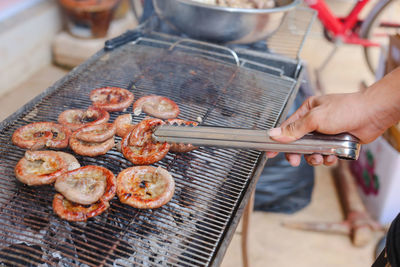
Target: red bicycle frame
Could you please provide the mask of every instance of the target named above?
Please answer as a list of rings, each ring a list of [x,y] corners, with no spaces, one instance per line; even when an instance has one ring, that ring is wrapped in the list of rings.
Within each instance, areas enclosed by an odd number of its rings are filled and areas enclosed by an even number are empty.
[[[324,26],[327,31],[331,34],[334,39],[339,39],[345,43],[361,45],[366,47],[371,46],[379,46],[379,44],[370,41],[366,39],[360,38],[359,34],[355,30],[356,25],[360,22],[358,17],[360,13],[365,6],[370,0],[359,0],[347,16],[342,18],[337,17],[332,13],[330,8],[327,5],[324,0],[305,0],[305,3],[311,8],[318,12],[318,17]]]

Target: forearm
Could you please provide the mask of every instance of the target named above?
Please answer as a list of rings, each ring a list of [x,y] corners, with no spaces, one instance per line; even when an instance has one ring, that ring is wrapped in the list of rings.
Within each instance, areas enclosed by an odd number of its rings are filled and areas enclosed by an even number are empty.
[[[363,94],[365,98],[366,103],[368,112],[370,112],[371,122],[374,123],[377,128],[384,130],[388,128],[393,125],[400,120],[400,68],[397,68],[379,81],[374,84],[367,89]]]
[[[361,143],[370,143],[378,137],[388,128],[400,120],[400,68],[398,68],[362,92],[358,92],[349,94],[334,94],[308,98],[296,112],[283,123],[281,127],[275,129],[271,129],[269,133],[274,140],[285,143],[291,142],[301,137],[310,132],[315,131],[326,134],[334,134],[347,132],[357,137]],[[312,165],[318,165],[323,163],[327,165],[331,165],[335,162],[337,158],[333,156],[323,156],[317,153],[305,157],[308,163]],[[287,158],[292,166],[297,166],[300,162],[300,156],[295,154],[286,154]],[[276,155],[271,153],[266,155],[272,157]]]

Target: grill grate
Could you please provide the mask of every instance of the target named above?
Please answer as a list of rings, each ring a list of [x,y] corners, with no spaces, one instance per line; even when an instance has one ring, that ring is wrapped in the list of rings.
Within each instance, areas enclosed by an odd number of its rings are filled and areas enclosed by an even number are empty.
[[[55,191],[52,186],[30,187],[24,185],[15,180],[13,168],[25,151],[11,144],[11,135],[20,126],[37,121],[56,121],[59,113],[70,108],[86,108],[90,106],[89,94],[92,89],[105,86],[116,86],[129,89],[135,94],[135,98],[150,94],[157,94],[167,96],[176,102],[182,111],[178,118],[193,120],[200,116],[205,124],[235,127],[267,129],[275,125],[284,112],[299,84],[299,80],[280,75],[269,74],[249,67],[255,65],[248,61],[241,60],[238,67],[230,52],[214,46],[186,41],[171,47],[175,40],[162,35],[152,35],[108,52],[100,51],[86,63],[76,69],[0,125],[0,261],[7,266],[52,266],[56,265],[63,266],[203,266],[217,264],[217,256],[223,255],[222,242],[226,240],[234,219],[256,171],[260,166],[261,152],[244,150],[201,148],[186,154],[169,154],[154,166],[162,166],[171,172],[176,182],[176,191],[174,197],[167,205],[155,210],[140,210],[121,204],[116,197],[112,200],[110,209],[103,214],[83,223],[68,222],[61,220],[53,213],[51,204]],[[100,165],[108,168],[116,175],[123,169],[133,165],[114,149],[105,155],[93,158],[76,155],[82,165]],[[111,113],[111,121],[123,113]],[[134,123],[142,120],[146,114],[134,118]]]

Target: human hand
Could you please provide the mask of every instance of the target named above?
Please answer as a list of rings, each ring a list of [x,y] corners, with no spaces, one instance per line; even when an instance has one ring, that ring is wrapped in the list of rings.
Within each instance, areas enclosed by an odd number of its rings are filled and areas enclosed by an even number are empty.
[[[369,143],[381,135],[390,124],[386,118],[388,114],[367,94],[359,92],[348,94],[334,94],[316,97],[316,95],[307,99],[293,115],[292,115],[278,128],[271,129],[269,133],[271,138],[276,141],[284,143],[288,143],[296,140],[302,137],[306,134],[314,131],[325,134],[337,134],[347,132],[357,137],[363,143]],[[314,166],[322,164],[328,165],[332,165],[336,163],[337,157],[332,155],[324,156],[320,154],[304,155],[306,160],[309,164]],[[297,154],[286,154],[286,158],[292,166],[299,166],[302,155]],[[267,152],[267,157],[272,158],[278,154],[274,152]]]

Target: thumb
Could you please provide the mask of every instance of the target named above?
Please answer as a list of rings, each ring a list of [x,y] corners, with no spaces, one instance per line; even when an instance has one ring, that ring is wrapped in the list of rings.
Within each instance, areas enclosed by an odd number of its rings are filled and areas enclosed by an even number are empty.
[[[314,121],[308,113],[307,115],[295,121],[288,124],[283,127],[275,128],[270,129],[269,135],[273,140],[284,143],[289,143],[301,138],[306,134],[316,130],[317,126],[315,119]]]

